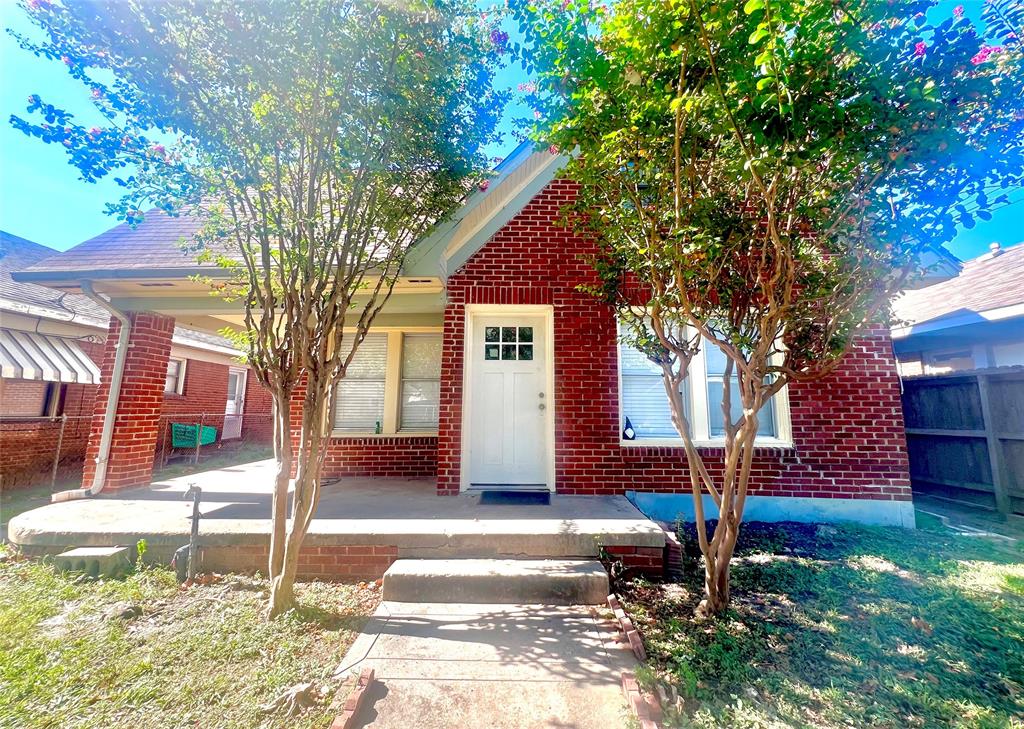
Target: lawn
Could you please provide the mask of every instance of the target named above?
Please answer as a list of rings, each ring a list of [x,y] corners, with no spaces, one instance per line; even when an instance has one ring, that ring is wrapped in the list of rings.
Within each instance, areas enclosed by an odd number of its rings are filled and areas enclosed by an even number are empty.
[[[307,680],[338,688],[329,678],[378,599],[376,591],[353,585],[306,583],[298,586],[300,609],[270,623],[262,617],[266,581],[231,576],[220,582],[180,591],[168,570],[147,569],[120,580],[91,580],[58,573],[46,562],[0,560],[0,727],[327,727],[339,709],[326,702],[297,718],[263,714],[259,708],[288,687]]]
[[[684,530],[684,575],[675,583],[655,584],[639,581],[618,587],[625,605],[643,635],[650,659],[640,678],[651,687],[657,682],[680,697],[667,715],[667,726],[799,727],[1024,727],[1024,551],[1022,545],[954,535],[933,519],[923,519],[919,531],[791,524],[745,524],[733,572],[733,606],[722,620],[699,622],[691,619],[704,579],[696,559],[695,532]]]

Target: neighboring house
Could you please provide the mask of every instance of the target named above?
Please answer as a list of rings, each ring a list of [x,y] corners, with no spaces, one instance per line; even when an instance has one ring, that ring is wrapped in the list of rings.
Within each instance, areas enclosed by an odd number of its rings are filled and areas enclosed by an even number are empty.
[[[958,275],[922,288],[904,292],[893,304],[897,321],[892,329],[892,338],[903,376],[941,374],[958,371],[1024,365],[1024,243],[1005,248],[993,243],[989,252],[975,259],[964,262]]]
[[[97,407],[102,408],[106,401],[97,402],[110,314],[94,301],[79,293],[60,292],[39,285],[12,281],[10,273],[43,263],[58,251],[0,231],[0,485],[6,488],[32,483],[51,470],[58,447],[63,472],[81,466]],[[160,365],[158,406],[151,411],[166,421],[177,413],[186,423],[205,413],[207,423],[217,428],[219,440],[241,437],[243,428],[258,428],[269,434],[269,397],[235,360],[238,353],[222,336],[175,326],[171,335],[171,346]],[[163,444],[165,425],[147,444],[150,449]]]
[[[564,159],[526,144],[499,165],[489,186],[470,195],[456,215],[413,249],[394,294],[361,347],[337,393],[335,428],[326,463],[328,476],[433,478],[441,496],[488,488],[546,489],[563,494],[626,494],[649,515],[670,520],[693,512],[681,442],[672,427],[658,369],[629,347],[620,344],[613,311],[578,289],[595,277],[585,259],[592,246],[559,224],[560,209],[575,196],[575,184],[555,177]],[[823,382],[793,384],[770,403],[759,440],[747,517],[753,519],[852,519],[885,524],[913,525],[898,377],[887,330],[875,330],[860,338],[840,369]],[[123,225],[15,275],[18,280],[76,293],[87,280],[134,320],[132,339],[147,342],[145,357],[130,350],[123,415],[139,433],[155,428],[155,417],[132,409],[132,398],[148,396],[147,373],[164,371],[173,322],[208,331],[242,324],[240,305],[215,299],[191,274],[224,275],[217,268],[196,264],[182,254],[177,241],[194,233],[194,223],[153,212],[136,230]],[[694,364],[688,392],[697,441],[711,456],[719,456],[723,440],[717,404],[722,385],[722,361],[711,347]],[[119,457],[117,432],[108,468],[108,489],[144,483],[151,477],[146,462]],[[635,429],[635,440],[623,437],[626,417]],[[108,337],[104,371],[110,367],[113,337]]]

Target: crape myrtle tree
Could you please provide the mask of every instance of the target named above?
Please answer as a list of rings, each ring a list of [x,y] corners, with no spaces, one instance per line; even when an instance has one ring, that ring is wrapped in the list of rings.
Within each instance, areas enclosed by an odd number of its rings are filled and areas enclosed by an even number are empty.
[[[497,15],[480,12],[470,0],[292,0],[278,3],[241,0],[28,0],[23,7],[43,31],[43,41],[20,37],[23,47],[62,63],[85,85],[104,122],[90,128],[38,95],[30,98],[26,116],[12,116],[14,126],[46,142],[62,144],[87,182],[114,173],[125,195],[111,210],[130,223],[139,222],[147,206],[203,220],[194,242],[198,257],[221,265],[221,275],[209,277],[219,294],[244,306],[245,331],[232,334],[257,377],[273,396],[276,472],[269,565],[272,617],[293,605],[298,553],[316,509],[336,389],[373,321],[391,295],[407,249],[481,180],[487,163],[481,147],[492,140],[506,95],[492,89],[493,76],[507,50],[507,35],[496,26]],[[297,445],[290,440],[289,413],[293,399],[300,399],[301,428]],[[294,474],[292,507],[287,513],[290,474]]]
[[[1007,201],[1024,172],[1024,124],[1019,23],[1022,12],[989,22],[999,32],[999,45],[987,44],[957,8],[939,17],[933,1],[843,0],[628,0],[598,6],[585,0],[517,0],[512,4],[525,38],[524,55],[537,80],[526,88],[538,138],[573,155],[564,174],[580,183],[580,196],[567,217],[596,242],[594,293],[615,305],[626,340],[661,366],[673,421],[683,442],[706,580],[698,615],[718,615],[728,606],[730,564],[746,505],[756,438],[765,404],[790,382],[821,378],[835,369],[859,332],[885,321],[891,296],[918,271],[921,251],[951,241],[958,226],[971,227]],[[724,460],[712,465],[694,443],[684,394],[689,364],[708,347],[719,349],[726,359],[722,403],[724,443]]]

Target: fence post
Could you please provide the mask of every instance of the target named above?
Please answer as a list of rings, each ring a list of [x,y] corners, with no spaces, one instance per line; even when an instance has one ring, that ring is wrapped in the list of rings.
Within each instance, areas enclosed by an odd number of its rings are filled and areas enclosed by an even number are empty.
[[[1010,502],[1008,492],[1008,475],[1005,470],[1001,443],[997,433],[995,424],[991,417],[991,393],[989,385],[989,379],[987,375],[979,374],[977,380],[979,390],[981,410],[984,423],[985,433],[992,476],[992,480],[997,510],[1001,513],[1006,514],[1010,513]]]
[[[168,440],[171,434],[170,418],[164,419],[163,414],[161,416],[163,435],[161,448],[160,467],[163,468],[167,466],[167,460]]]
[[[202,435],[205,419],[205,413],[201,413],[199,421],[196,431],[196,447],[194,459],[194,464],[197,465],[199,461]]]
[[[51,474],[51,482],[50,487],[51,491],[55,488],[55,484],[59,465],[61,449],[67,421],[67,414],[62,414],[60,419],[61,423],[59,431]]]

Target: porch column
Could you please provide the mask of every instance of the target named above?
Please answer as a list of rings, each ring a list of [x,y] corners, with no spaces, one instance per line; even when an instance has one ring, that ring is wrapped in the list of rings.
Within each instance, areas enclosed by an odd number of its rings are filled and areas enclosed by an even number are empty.
[[[128,312],[131,330],[105,480],[105,491],[146,484],[151,481],[164,393],[164,386],[174,327],[174,318],[147,312]],[[120,326],[117,318],[111,318],[101,364],[101,383],[97,390],[83,476],[83,487],[91,487],[96,469],[103,423]]]

